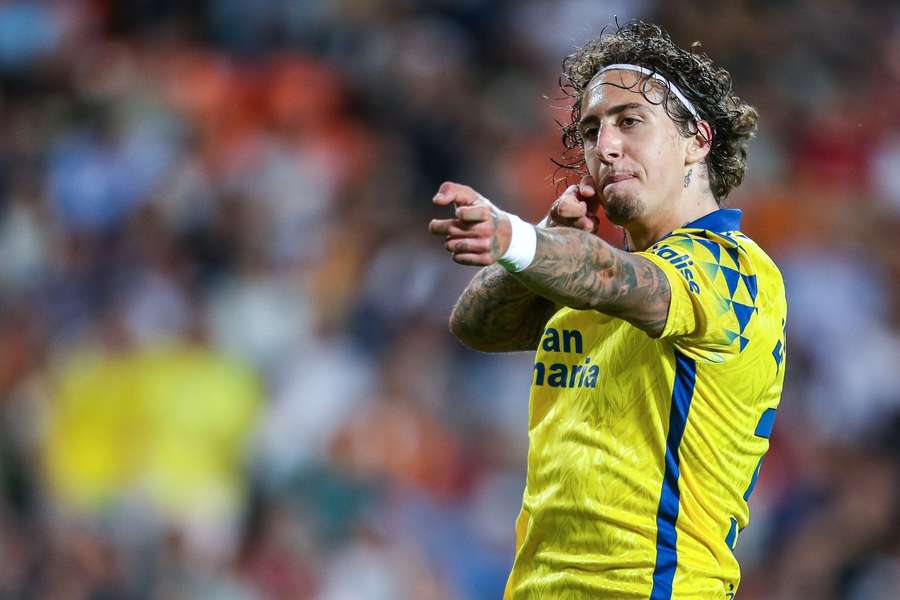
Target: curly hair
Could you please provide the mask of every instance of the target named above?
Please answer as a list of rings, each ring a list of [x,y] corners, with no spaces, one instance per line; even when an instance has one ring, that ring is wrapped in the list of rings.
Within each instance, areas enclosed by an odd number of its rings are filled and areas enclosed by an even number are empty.
[[[564,60],[560,86],[566,96],[573,100],[570,123],[561,124],[567,162],[557,163],[564,168],[584,169],[583,143],[578,126],[581,115],[581,103],[589,84],[599,70],[608,65],[626,63],[640,66],[659,74],[679,89],[694,104],[702,119],[708,122],[713,132],[711,148],[706,160],[711,191],[719,205],[733,188],[742,182],[746,168],[747,142],[755,133],[758,120],[757,110],[734,95],[731,76],[725,69],[714,66],[710,58],[699,51],[700,43],[695,42],[689,51],[678,47],[660,26],[640,21],[633,21],[621,26],[614,32],[588,42]],[[681,134],[687,137],[698,134],[697,125],[688,110],[666,89],[661,103]],[[651,87],[641,83],[641,91],[649,102],[660,103],[647,95]]]

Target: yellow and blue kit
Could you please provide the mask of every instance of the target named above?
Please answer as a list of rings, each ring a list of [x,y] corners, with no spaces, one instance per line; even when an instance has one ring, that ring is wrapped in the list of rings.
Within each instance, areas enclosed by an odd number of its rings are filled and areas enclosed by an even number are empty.
[[[720,209],[676,230],[640,254],[663,270],[672,290],[665,330],[657,340],[625,321],[593,311],[562,308],[549,320],[535,357],[529,411],[529,446],[523,506],[517,521],[515,558],[504,598],[731,599],[737,591],[741,575],[733,551],[737,536],[749,519],[748,500],[759,475],[784,381],[786,301],[783,280],[776,266],[757,244],[740,232],[740,210]]]

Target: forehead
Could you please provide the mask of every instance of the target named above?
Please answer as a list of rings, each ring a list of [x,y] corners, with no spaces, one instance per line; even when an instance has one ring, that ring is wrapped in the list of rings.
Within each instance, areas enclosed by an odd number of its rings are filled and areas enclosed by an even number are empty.
[[[639,73],[633,71],[614,69],[595,76],[588,85],[582,99],[581,109],[583,114],[603,112],[617,105],[635,103],[645,106],[648,110],[662,112],[661,103],[664,99],[665,95],[663,84],[653,79],[646,78]]]

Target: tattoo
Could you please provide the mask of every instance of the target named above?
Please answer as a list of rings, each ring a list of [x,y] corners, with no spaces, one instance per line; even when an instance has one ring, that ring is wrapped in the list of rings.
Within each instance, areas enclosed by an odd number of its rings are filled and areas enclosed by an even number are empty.
[[[492,223],[495,232],[499,230],[500,222],[500,211],[491,204],[490,211],[490,216]],[[499,240],[496,234],[491,237],[491,255],[496,258],[501,257]]]
[[[661,335],[666,322],[671,294],[667,278],[657,266],[643,257],[616,249],[597,237],[575,229],[537,229],[538,243],[535,259],[530,266],[514,276],[535,293],[557,304],[583,310],[591,309],[624,319],[656,338]]]
[[[495,264],[480,270],[464,291],[454,307],[450,322],[452,332],[465,344],[474,349],[486,352],[502,352],[532,350],[536,349],[547,322],[556,309],[553,303],[526,288],[501,266]]]
[[[690,168],[684,177],[684,188],[687,188],[689,185],[691,180],[693,168]]]

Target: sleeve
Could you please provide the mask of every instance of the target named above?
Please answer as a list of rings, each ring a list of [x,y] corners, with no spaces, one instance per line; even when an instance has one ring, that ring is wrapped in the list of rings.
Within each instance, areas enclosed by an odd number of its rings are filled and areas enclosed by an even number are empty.
[[[755,277],[747,274],[749,264],[735,239],[704,232],[696,234],[676,234],[665,238],[647,250],[637,253],[657,265],[667,277],[671,291],[671,299],[665,327],[661,337],[669,340],[681,351],[692,358],[714,362],[722,362],[742,351],[748,340],[742,335],[755,310]]]

